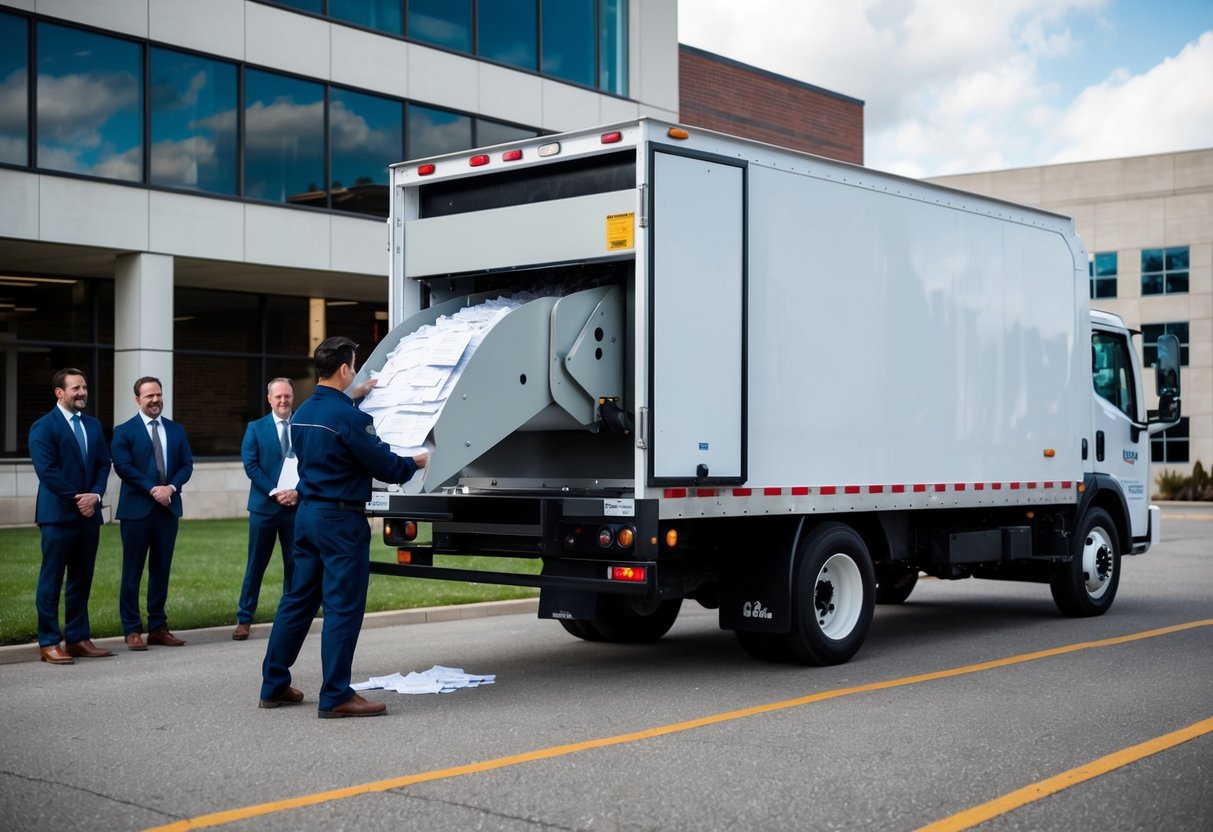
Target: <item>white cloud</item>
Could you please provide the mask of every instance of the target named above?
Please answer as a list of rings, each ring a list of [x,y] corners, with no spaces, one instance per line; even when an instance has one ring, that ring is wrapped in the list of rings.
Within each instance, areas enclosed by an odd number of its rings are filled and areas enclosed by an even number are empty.
[[[865,100],[866,163],[914,177],[1164,151],[1213,145],[1213,33],[1208,33],[1177,55],[1136,76],[1119,72],[1071,99],[1062,100],[1062,87],[1047,77],[1053,61],[1100,50],[1099,33],[1114,25],[1111,0],[988,0],[978,3],[958,3],[953,0],[852,0],[844,4],[819,0],[751,0],[743,5],[729,0],[680,0],[679,40],[690,45]]]
[[[1213,34],[1211,30],[1178,53],[1138,76],[1119,71],[1101,83],[1084,90],[1060,117],[1055,132],[1055,142],[1060,145],[1049,161],[1060,162],[1149,154],[1207,147],[1213,139]]]

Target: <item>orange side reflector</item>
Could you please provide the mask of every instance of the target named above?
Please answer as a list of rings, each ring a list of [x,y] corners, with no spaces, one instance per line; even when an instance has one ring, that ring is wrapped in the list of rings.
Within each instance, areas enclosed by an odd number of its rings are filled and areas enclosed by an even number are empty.
[[[689,138],[689,131],[683,128],[675,127],[670,127],[667,132],[668,137],[680,140],[684,140]]]
[[[1049,458],[1053,458],[1055,455],[1055,449],[1050,448],[1046,448],[1043,452],[1044,457]]]

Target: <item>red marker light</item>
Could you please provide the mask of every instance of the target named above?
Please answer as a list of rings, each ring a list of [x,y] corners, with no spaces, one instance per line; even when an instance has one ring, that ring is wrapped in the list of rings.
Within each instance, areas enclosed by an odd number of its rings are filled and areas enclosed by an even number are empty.
[[[473,167],[483,166],[489,163],[490,157],[485,154],[469,157],[469,165]]]
[[[519,149],[506,150],[502,155],[502,161],[516,161],[523,158],[523,151]]]
[[[601,135],[600,139],[603,144],[619,143],[622,139],[622,133],[619,131],[612,131]]]
[[[425,176],[433,174],[437,167],[433,164],[422,164],[417,169],[417,175],[421,176]]]
[[[642,566],[610,566],[608,569],[608,576],[610,580],[633,582],[644,582],[646,579],[646,568]]]

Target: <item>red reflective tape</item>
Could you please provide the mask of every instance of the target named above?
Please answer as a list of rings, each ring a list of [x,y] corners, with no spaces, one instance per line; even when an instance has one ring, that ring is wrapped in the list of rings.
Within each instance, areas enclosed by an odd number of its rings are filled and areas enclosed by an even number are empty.
[[[695,493],[695,497],[716,497],[716,489],[697,489]]]
[[[792,496],[807,496],[809,493],[809,487],[792,487],[790,491]]]
[[[1002,483],[998,482],[994,482],[991,486],[993,490],[1001,490],[1002,488]]]
[[[1054,488],[1054,483],[1050,481],[1047,481],[1043,483],[1043,487],[1047,489],[1051,489]]]
[[[935,492],[946,492],[946,484],[935,484],[934,487]]]
[[[906,488],[904,484],[896,484],[891,486],[891,491],[894,493],[904,493]]]
[[[958,483],[953,486],[955,491],[965,491],[967,486],[963,483]]]
[[[837,490],[835,486],[824,486],[819,489],[819,493],[823,495],[835,495]]]
[[[984,483],[974,483],[974,490],[979,491],[985,490],[984,489]]]
[[[927,486],[924,484],[915,484],[913,487],[913,491],[916,493],[922,493],[927,491]]]
[[[879,494],[884,492],[884,486],[878,485],[873,485],[868,487],[868,493],[873,494]]]
[[[1067,489],[1071,488],[1073,485],[1073,481],[1063,481],[1060,487]]]
[[[1034,489],[1039,485],[1035,482],[1028,482],[1025,487],[1028,489]]]
[[[854,485],[844,486],[844,494],[856,494],[860,493],[860,487]]]
[[[734,488],[732,491],[733,496],[747,497],[752,495],[752,489],[748,488]]]
[[[669,498],[685,498],[687,495],[687,490],[684,488],[668,488],[664,490],[664,497]]]
[[[1017,482],[1011,482],[1010,485],[1011,490],[1019,490],[1021,486],[1021,484]]]
[[[782,492],[782,489],[777,487],[767,487],[763,489],[763,496],[780,496]]]

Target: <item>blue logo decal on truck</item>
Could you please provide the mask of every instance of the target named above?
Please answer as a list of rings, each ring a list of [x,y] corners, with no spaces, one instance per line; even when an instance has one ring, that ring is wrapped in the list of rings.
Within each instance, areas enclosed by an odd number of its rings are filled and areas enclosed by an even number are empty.
[[[1136,464],[1138,457],[1138,452],[1133,450],[1123,450],[1123,459],[1125,463],[1132,465]]]

